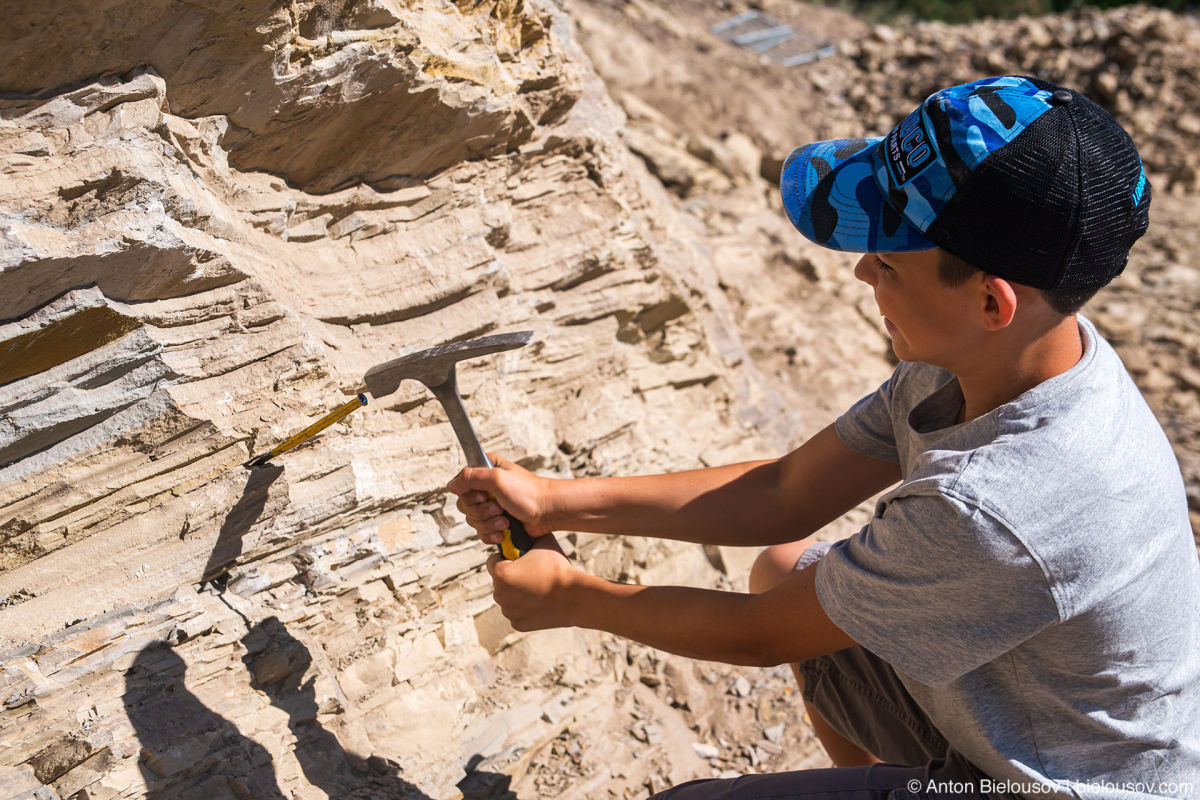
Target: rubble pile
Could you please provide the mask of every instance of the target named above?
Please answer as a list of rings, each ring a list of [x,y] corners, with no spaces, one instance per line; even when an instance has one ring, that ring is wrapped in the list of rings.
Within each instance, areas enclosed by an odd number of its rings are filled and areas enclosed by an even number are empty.
[[[827,64],[812,72],[813,87],[830,95],[829,113],[867,125],[873,135],[886,133],[923,98],[940,88],[995,74],[1027,74],[1081,91],[1108,110],[1137,141],[1147,171],[1157,177],[1161,190],[1191,192],[1200,189],[1200,20],[1145,6],[1134,5],[1103,11],[1089,6],[1067,14],[1005,21],[987,20],[958,27],[930,21],[901,29],[877,25],[868,36],[843,42],[841,51],[853,68],[839,74]]]
[[[584,724],[571,724],[510,788],[517,798],[541,796],[578,800],[600,797],[643,797],[685,779],[686,775],[725,777],[828,765],[805,715],[788,667],[760,670],[682,659],[623,641],[613,640],[604,643],[614,669],[622,675],[612,709],[600,709]]]

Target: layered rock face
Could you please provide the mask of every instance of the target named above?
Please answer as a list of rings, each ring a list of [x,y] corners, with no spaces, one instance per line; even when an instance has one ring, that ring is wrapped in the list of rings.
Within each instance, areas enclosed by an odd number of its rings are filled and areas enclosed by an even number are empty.
[[[330,2],[7,4],[0,63],[0,552],[0,798],[458,796],[464,774],[522,776],[534,751],[576,720],[615,714],[613,674],[623,675],[626,651],[574,630],[517,636],[491,601],[486,557],[443,489],[462,457],[442,410],[419,384],[406,385],[263,469],[242,464],[355,394],[368,367],[406,352],[491,332],[534,330],[534,345],[461,365],[459,382],[485,446],[550,475],[596,475],[676,469],[778,454],[797,435],[798,420],[754,369],[739,340],[706,249],[616,135],[624,120],[571,42],[564,15],[554,7],[520,1],[465,3]],[[720,585],[727,560],[692,546],[570,535],[563,544],[583,566],[613,578]],[[704,762],[689,748],[662,753],[665,775],[689,778]]]

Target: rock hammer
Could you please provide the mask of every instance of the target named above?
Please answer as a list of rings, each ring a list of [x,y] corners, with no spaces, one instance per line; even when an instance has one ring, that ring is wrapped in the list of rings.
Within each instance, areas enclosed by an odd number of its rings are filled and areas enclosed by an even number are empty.
[[[494,467],[484,451],[468,417],[458,390],[456,378],[456,365],[459,361],[521,347],[531,342],[533,331],[523,331],[482,337],[438,346],[404,356],[375,366],[364,375],[364,382],[375,399],[394,393],[403,379],[412,379],[422,382],[441,403],[464,452],[468,466],[490,468]],[[515,560],[532,548],[533,542],[520,520],[510,513],[505,512],[510,521],[510,528],[504,531],[500,551],[507,560]]]

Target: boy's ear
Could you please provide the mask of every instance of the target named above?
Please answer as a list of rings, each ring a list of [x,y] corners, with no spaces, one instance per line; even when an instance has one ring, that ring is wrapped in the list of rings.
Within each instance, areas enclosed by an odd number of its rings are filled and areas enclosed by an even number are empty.
[[[986,274],[982,276],[981,286],[983,303],[981,312],[983,324],[987,330],[994,331],[1007,327],[1013,320],[1021,297],[1014,284],[1002,278]]]

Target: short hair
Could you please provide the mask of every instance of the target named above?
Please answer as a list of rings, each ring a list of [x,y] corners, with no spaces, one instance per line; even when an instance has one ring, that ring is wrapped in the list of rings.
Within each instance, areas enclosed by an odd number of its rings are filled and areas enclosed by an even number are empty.
[[[938,277],[942,285],[951,288],[960,286],[969,279],[982,271],[961,258],[939,248]],[[1076,291],[1038,290],[1049,306],[1064,317],[1075,314],[1098,292],[1100,287]]]

